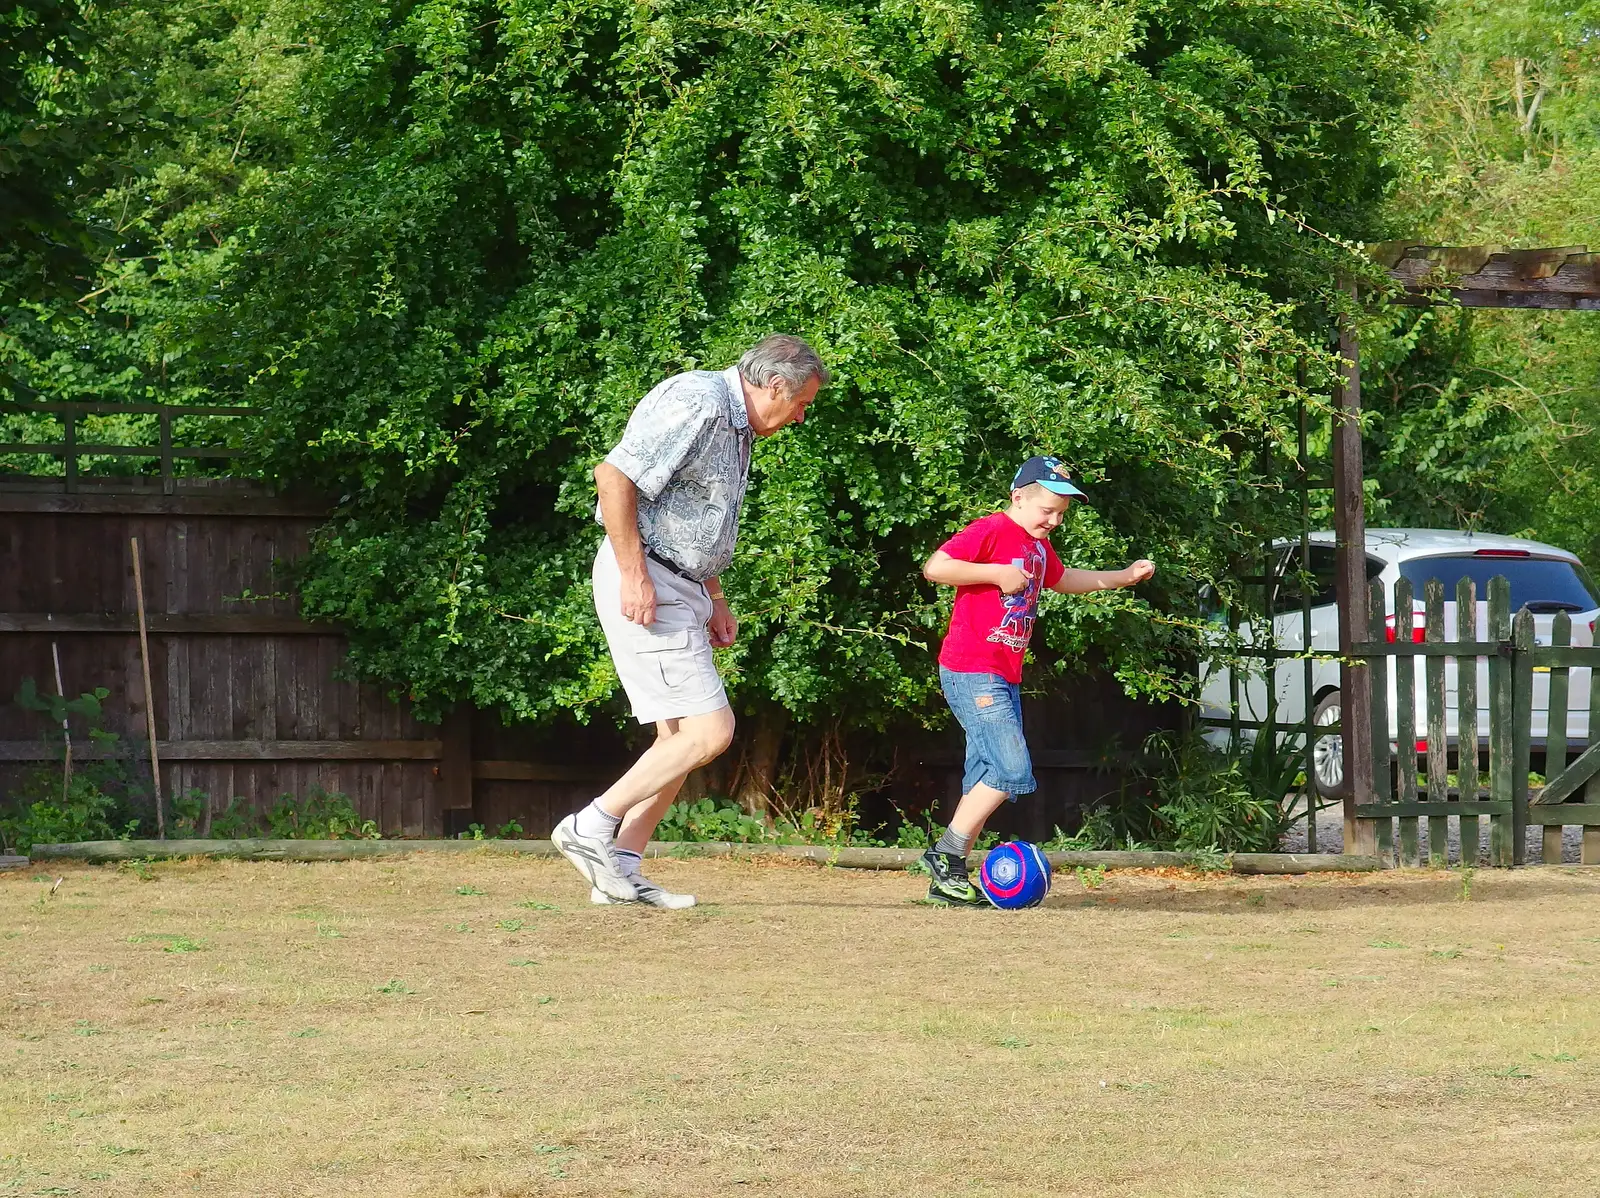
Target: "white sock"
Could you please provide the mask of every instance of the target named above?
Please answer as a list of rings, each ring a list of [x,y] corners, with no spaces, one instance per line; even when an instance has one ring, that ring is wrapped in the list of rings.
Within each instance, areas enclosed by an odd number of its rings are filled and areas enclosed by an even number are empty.
[[[621,821],[621,817],[610,815],[598,806],[598,801],[593,801],[577,813],[575,819],[575,831],[582,836],[610,841],[614,838]]]
[[[626,877],[634,877],[640,875],[642,867],[642,854],[631,850],[616,848],[614,852],[622,874]]]

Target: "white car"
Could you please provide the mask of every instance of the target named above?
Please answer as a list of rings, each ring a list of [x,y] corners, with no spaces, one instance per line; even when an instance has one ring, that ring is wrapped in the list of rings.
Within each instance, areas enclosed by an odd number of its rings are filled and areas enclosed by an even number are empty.
[[[1381,580],[1389,594],[1389,611],[1394,612],[1394,584],[1406,577],[1414,589],[1414,640],[1422,640],[1424,587],[1431,578],[1445,583],[1445,640],[1457,639],[1456,584],[1464,576],[1476,582],[1478,628],[1472,639],[1487,640],[1488,580],[1502,574],[1509,581],[1512,612],[1526,607],[1534,614],[1536,642],[1549,645],[1554,614],[1567,611],[1572,619],[1572,644],[1593,645],[1596,620],[1600,618],[1600,592],[1576,555],[1550,545],[1513,537],[1424,529],[1368,529],[1366,536],[1369,580]],[[1309,561],[1303,570],[1299,540],[1276,543],[1270,637],[1278,651],[1297,655],[1307,648],[1300,574],[1311,575],[1310,651],[1336,654],[1340,639],[1335,599],[1335,535],[1325,531],[1310,534]],[[1339,662],[1298,658],[1273,663],[1274,720],[1281,724],[1304,724],[1308,703],[1315,723],[1326,725],[1340,721]],[[1230,669],[1225,664],[1202,662],[1200,714],[1213,724],[1208,737],[1225,741],[1230,710]],[[1317,737],[1310,781],[1319,796],[1328,800],[1344,797],[1344,771],[1340,736]],[[1574,668],[1569,673],[1568,744],[1580,748],[1588,742],[1589,668]],[[1267,713],[1267,671],[1239,668],[1239,717],[1246,721],[1263,721]],[[1532,743],[1542,749],[1547,734],[1548,673],[1534,675]],[[1446,658],[1447,741],[1457,744],[1457,668],[1454,658]],[[1477,688],[1479,743],[1487,743],[1488,703],[1487,662],[1479,659]],[[1415,726],[1419,738],[1426,735],[1422,659],[1410,659],[1418,705]],[[1397,736],[1395,676],[1408,660],[1391,658],[1388,706],[1391,738]],[[1246,621],[1238,629],[1244,645],[1263,645],[1265,629]],[[1292,731],[1279,733],[1280,743],[1296,747],[1303,738]],[[1390,641],[1395,638],[1395,618],[1388,619]]]

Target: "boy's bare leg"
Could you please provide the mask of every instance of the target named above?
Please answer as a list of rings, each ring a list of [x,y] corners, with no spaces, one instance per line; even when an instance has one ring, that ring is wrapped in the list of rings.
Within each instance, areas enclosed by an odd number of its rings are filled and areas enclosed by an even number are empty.
[[[929,901],[968,906],[985,906],[988,902],[970,880],[966,857],[988,819],[999,805],[1008,799],[1008,792],[978,782],[961,800],[950,824],[934,846],[921,858],[931,874]]]
[[[949,825],[949,829],[964,841],[968,852],[976,841],[990,817],[1009,797],[1009,793],[980,782],[962,797]]]

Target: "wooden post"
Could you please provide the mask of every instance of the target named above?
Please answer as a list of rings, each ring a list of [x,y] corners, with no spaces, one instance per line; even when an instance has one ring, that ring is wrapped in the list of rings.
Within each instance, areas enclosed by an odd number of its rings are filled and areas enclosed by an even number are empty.
[[[1534,642],[1534,615],[1524,606],[1513,619],[1512,730],[1512,865],[1525,864],[1531,754],[1531,734],[1533,675],[1532,650]]]
[[[1362,638],[1368,625],[1362,440],[1359,423],[1360,403],[1359,344],[1353,316],[1359,292],[1353,279],[1339,282],[1351,309],[1339,315],[1339,350],[1342,361],[1333,432],[1336,552],[1336,591],[1339,625],[1341,712],[1341,736],[1347,785],[1343,807],[1345,852],[1371,855],[1376,851],[1371,826],[1356,819],[1356,808],[1376,802],[1373,759],[1363,748],[1361,731],[1371,726],[1371,668],[1350,656],[1355,642]]]
[[[1395,718],[1396,772],[1395,802],[1409,806],[1416,804],[1418,772],[1416,741],[1416,657],[1397,656],[1392,663],[1395,680]],[[1413,644],[1414,614],[1414,594],[1412,582],[1403,577],[1396,581],[1394,589],[1394,636],[1397,647]],[[1418,820],[1415,814],[1399,816],[1399,857],[1401,865],[1414,866],[1420,864],[1419,851]]]
[[[1544,773],[1547,785],[1566,769],[1569,695],[1569,666],[1557,665],[1550,670],[1547,709],[1547,736]],[[1541,844],[1541,861],[1545,864],[1560,864],[1562,859],[1562,825],[1543,825]],[[1553,648],[1567,648],[1571,642],[1571,617],[1565,612],[1559,612],[1553,622],[1551,644]]]
[[[1374,777],[1375,796],[1384,805],[1393,806],[1398,773],[1393,767],[1390,748],[1388,706],[1390,658],[1384,654],[1367,658],[1370,671],[1371,704],[1369,738],[1368,742]],[[1380,646],[1384,641],[1389,598],[1382,581],[1374,581],[1369,588],[1369,644]],[[1387,861],[1394,860],[1394,819],[1380,807],[1375,818],[1369,822],[1376,855]]]
[[[1481,783],[1478,705],[1478,656],[1457,656],[1458,728],[1458,802],[1475,803],[1480,800]],[[1481,640],[1478,630],[1475,583],[1471,578],[1461,577],[1457,586],[1457,639],[1461,641]],[[1481,827],[1479,817],[1475,814],[1459,816],[1460,861],[1463,866],[1476,867],[1481,850]]]
[[[63,794],[63,807],[69,802],[70,782],[72,771],[72,748],[68,718],[64,709],[62,719],[62,728],[64,739]],[[57,642],[53,640],[51,645],[54,670],[54,674],[58,695],[65,703],[65,698]]]
[[[160,773],[155,712],[149,662],[146,619],[140,555],[137,537],[130,537],[132,550],[142,667],[147,716],[147,727],[150,751],[159,839],[165,839],[164,801]]]
[[[1448,768],[1446,659],[1441,656],[1428,656],[1425,660],[1427,763],[1427,801],[1439,804],[1438,815],[1430,814],[1427,825],[1430,865],[1441,868],[1448,867]],[[1444,607],[1445,603],[1444,583],[1435,577],[1425,583],[1425,638],[1429,644],[1443,644],[1445,637]]]
[[[459,810],[471,810],[474,806],[474,795],[471,726],[472,709],[463,703],[444,718],[441,728],[441,757],[439,769],[443,795],[442,809],[446,811]]]
[[[1491,814],[1489,856],[1491,866],[1506,867],[1513,863],[1511,804],[1513,799],[1513,706],[1510,645],[1511,630],[1509,581],[1502,574],[1490,579],[1488,590],[1488,638],[1508,650],[1504,653],[1496,652],[1488,661],[1489,717],[1489,787],[1491,801],[1504,805],[1507,814]]]

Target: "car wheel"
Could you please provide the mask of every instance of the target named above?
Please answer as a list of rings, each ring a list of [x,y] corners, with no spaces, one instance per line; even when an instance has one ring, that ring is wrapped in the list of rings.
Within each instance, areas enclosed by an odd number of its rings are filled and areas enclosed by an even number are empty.
[[[1335,733],[1316,738],[1312,754],[1310,777],[1312,788],[1320,800],[1326,802],[1342,801],[1349,792],[1345,776],[1342,735]],[[1340,693],[1334,690],[1317,702],[1311,722],[1321,727],[1340,722],[1342,706]]]

